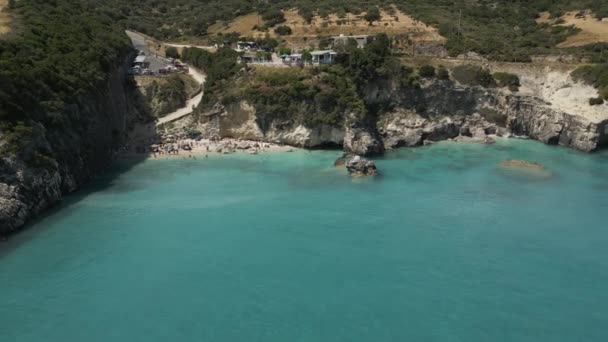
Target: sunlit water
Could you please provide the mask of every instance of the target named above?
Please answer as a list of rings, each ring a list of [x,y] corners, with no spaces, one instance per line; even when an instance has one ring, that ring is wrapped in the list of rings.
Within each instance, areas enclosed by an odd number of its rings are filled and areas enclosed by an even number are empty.
[[[590,155],[533,142],[509,140],[490,146],[443,143],[429,147],[394,151],[377,161],[382,177],[351,180],[343,170],[332,167],[338,151],[326,151],[219,156],[196,159],[150,160],[133,165],[120,165],[21,234],[0,245],[0,341],[290,341],[552,341],[608,341],[608,153]],[[546,171],[500,167],[500,161],[515,158],[544,163]]]

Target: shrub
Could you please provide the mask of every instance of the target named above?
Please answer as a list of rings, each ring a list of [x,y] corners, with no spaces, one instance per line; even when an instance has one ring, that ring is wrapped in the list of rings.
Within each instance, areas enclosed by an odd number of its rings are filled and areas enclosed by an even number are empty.
[[[517,91],[521,85],[520,80],[518,76],[514,74],[502,72],[498,72],[493,74],[493,78],[495,79],[498,86],[501,87],[507,87],[511,90],[513,91]]]
[[[589,99],[589,103],[591,106],[598,105],[602,105],[604,103],[604,99],[602,97],[599,97],[595,98],[591,98]]]
[[[599,93],[600,97],[604,98],[604,99],[608,100],[608,86],[606,86],[599,90]]]
[[[170,46],[165,48],[165,55],[168,59],[169,58],[179,59],[180,57],[179,53],[176,47],[175,47]]]
[[[597,88],[599,93],[600,97],[608,100],[608,63],[603,63],[603,64],[583,66],[578,68],[571,73],[572,78],[577,81],[581,81],[585,83],[593,86]]]
[[[277,51],[279,56],[284,54],[291,55],[292,53],[292,49],[286,46],[281,46]]]
[[[274,30],[276,34],[283,36],[291,35],[292,33],[292,29],[288,26],[282,25],[284,26],[279,26]]]
[[[427,64],[428,65],[423,65],[419,70],[419,75],[424,78],[430,78],[435,77],[436,73],[435,67]]]
[[[313,11],[309,8],[300,8],[298,11],[298,12],[306,22],[306,23],[311,24],[312,20],[314,16]]]
[[[302,53],[302,60],[307,63],[310,63],[312,61],[312,57],[311,53],[307,50]]]
[[[467,85],[476,85],[484,87],[489,87],[495,85],[495,81],[489,71],[479,66],[471,65],[461,65],[454,68],[452,72],[452,77],[460,83]]]
[[[450,76],[449,71],[443,66],[439,66],[437,70],[437,77],[440,79],[445,80],[449,80]]]
[[[285,18],[283,12],[280,10],[276,8],[272,8],[262,14],[262,19],[267,22],[266,23],[266,27],[270,28],[275,26],[278,24],[285,22]]]
[[[371,7],[364,16],[364,18],[367,22],[368,20],[369,25],[372,25],[373,22],[381,19],[381,17],[379,9],[376,7]]]

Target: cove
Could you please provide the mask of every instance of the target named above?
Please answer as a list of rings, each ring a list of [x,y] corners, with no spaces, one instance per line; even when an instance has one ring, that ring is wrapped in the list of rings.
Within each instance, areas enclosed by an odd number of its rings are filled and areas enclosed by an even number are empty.
[[[140,163],[123,162],[20,234],[0,246],[0,341],[489,341],[608,341],[608,218],[608,152],[591,155],[529,141],[501,140],[492,145],[442,143],[414,149],[398,149],[375,161],[382,175],[376,178],[351,179],[345,171],[332,167],[338,151],[322,151],[211,156],[207,159],[151,159]],[[544,171],[505,167],[500,162],[509,159],[531,160],[545,166]]]

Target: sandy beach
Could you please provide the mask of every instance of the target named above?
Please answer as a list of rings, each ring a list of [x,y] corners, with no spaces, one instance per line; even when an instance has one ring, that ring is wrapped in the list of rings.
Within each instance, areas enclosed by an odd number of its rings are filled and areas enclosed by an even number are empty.
[[[270,152],[292,152],[302,149],[291,146],[282,144],[227,138],[222,139],[186,139],[178,140],[174,143],[154,144],[145,147],[126,145],[117,153],[120,159],[145,157],[150,158],[198,158],[213,155],[227,155],[237,153],[255,155]]]

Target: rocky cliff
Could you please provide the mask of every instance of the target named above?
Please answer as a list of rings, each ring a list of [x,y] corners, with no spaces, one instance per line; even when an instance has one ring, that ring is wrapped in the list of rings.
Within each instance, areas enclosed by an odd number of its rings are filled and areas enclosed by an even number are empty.
[[[134,78],[138,88],[142,94],[142,100],[149,110],[153,117],[161,117],[176,110],[185,106],[188,99],[200,92],[200,86],[193,78],[186,74],[171,74],[163,77],[153,76],[135,76]]]
[[[342,146],[345,151],[360,155],[378,154],[388,149],[404,146],[420,146],[426,141],[436,141],[450,139],[460,136],[483,139],[486,135],[524,136],[550,144],[565,146],[588,152],[593,151],[608,144],[608,112],[605,118],[591,118],[555,109],[548,103],[537,97],[501,89],[464,86],[448,80],[436,80],[424,81],[420,87],[403,88],[396,82],[386,80],[369,84],[364,92],[367,106],[375,110],[362,121],[353,115],[345,114],[343,120],[333,124],[308,124],[300,119],[302,114],[294,115],[292,119],[274,120],[264,132],[258,124],[258,114],[255,107],[246,101],[239,101],[225,106],[218,103],[214,108],[201,114],[197,126],[208,135],[278,142],[304,147]],[[303,103],[301,108],[308,107]]]
[[[135,87],[126,77],[126,67],[123,65],[115,69],[109,76],[106,83],[98,88],[96,92],[80,96],[76,102],[68,106],[61,117],[69,118],[56,127],[33,122],[32,140],[23,146],[19,154],[0,158],[0,235],[9,234],[19,228],[30,218],[35,216],[45,209],[59,202],[64,194],[74,191],[110,162],[117,148],[122,142],[126,131],[133,122],[146,115],[137,105],[134,92]],[[8,135],[0,130],[0,146],[7,143]]]
[[[451,81],[432,81],[410,92],[387,93],[382,89],[369,89],[370,101],[387,101],[393,109],[380,114],[377,126],[382,136],[385,147],[390,148],[398,146],[419,146],[426,140],[434,141],[454,138],[459,135],[490,134],[524,136],[550,144],[566,146],[587,152],[593,151],[608,144],[608,108],[606,118],[588,117],[555,109],[548,103],[537,97],[499,89],[461,86]],[[382,99],[382,94],[391,94],[386,98]]]

